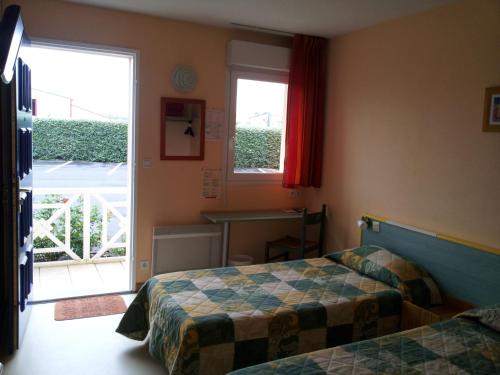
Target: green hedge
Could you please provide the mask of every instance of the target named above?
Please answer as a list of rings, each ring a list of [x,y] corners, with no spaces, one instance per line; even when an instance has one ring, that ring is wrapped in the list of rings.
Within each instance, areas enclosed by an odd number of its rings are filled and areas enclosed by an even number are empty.
[[[281,141],[281,129],[238,128],[237,127],[235,141],[235,168],[266,168],[279,169]]]
[[[101,121],[35,118],[33,122],[33,157],[37,160],[63,160],[105,162],[127,162],[127,144],[128,132],[126,123],[105,122]],[[279,169],[281,138],[281,129],[237,128],[236,133],[235,156],[235,168],[266,168]]]
[[[33,158],[37,160],[63,160],[105,162],[127,162],[127,145],[128,131],[126,123],[108,122],[88,120],[69,120],[38,118],[33,119]]]

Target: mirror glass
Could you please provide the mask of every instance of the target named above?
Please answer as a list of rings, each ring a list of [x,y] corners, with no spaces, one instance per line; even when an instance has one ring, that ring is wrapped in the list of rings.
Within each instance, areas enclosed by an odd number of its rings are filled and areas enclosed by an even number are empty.
[[[205,100],[177,98],[162,98],[161,105],[161,160],[203,160],[204,156],[204,133],[205,111]]]

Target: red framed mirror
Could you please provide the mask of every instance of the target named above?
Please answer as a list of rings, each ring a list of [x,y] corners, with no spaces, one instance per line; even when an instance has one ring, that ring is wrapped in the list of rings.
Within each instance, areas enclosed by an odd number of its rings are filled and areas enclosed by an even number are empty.
[[[205,129],[205,100],[182,98],[161,97],[161,109],[160,154],[161,160],[204,160]]]

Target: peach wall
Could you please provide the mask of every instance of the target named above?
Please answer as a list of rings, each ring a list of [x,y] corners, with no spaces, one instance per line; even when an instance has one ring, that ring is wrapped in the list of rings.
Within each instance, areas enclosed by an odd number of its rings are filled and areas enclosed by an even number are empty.
[[[138,109],[139,113],[138,130],[139,148],[137,158],[138,165],[137,238],[137,260],[149,260],[151,256],[152,227],[164,224],[183,224],[203,222],[200,210],[241,209],[265,209],[303,205],[304,198],[290,198],[287,191],[276,185],[232,185],[227,187],[227,200],[206,200],[201,197],[201,168],[222,168],[224,152],[223,142],[206,142],[205,161],[159,161],[159,134],[160,96],[184,96],[174,91],[168,79],[176,63],[192,64],[199,74],[199,83],[189,97],[205,99],[207,108],[225,109],[225,49],[227,41],[233,38],[285,45],[289,42],[287,38],[277,37],[206,26],[50,0],[21,0],[15,2],[21,5],[27,30],[30,36],[135,49],[140,50],[140,60]],[[263,223],[249,225],[245,230],[242,224],[235,226],[231,246],[234,252],[250,253],[259,260],[263,258],[264,241],[293,229],[288,223],[277,223],[273,226]],[[142,161],[145,157],[153,159],[153,168],[142,169]],[[148,277],[148,273],[137,269],[137,282],[143,281]]]
[[[481,132],[484,90],[488,86],[500,86],[500,0],[467,0],[417,15],[403,18],[336,38],[330,46],[324,177],[322,189],[308,191],[306,197],[308,206],[325,201],[329,204],[332,217],[328,230],[328,247],[338,249],[359,244],[359,234],[354,222],[364,213],[376,214],[398,221],[496,247],[500,247],[500,133]]]
[[[498,215],[500,211],[500,134],[481,133],[484,87],[500,84],[500,26],[500,2],[496,0],[467,0],[415,16],[407,17],[336,38],[330,43],[324,183],[321,189],[307,191],[307,205],[313,208],[324,202],[329,204],[331,217],[328,229],[328,248],[341,248],[357,244],[359,236],[354,222],[365,211],[408,223],[495,246],[500,246]],[[226,200],[211,201],[200,198],[201,167],[222,167],[224,150],[222,142],[206,142],[206,161],[200,162],[159,161],[159,97],[164,96],[182,96],[174,91],[169,82],[170,73],[177,62],[195,65],[200,82],[190,97],[206,99],[208,108],[224,109],[225,103],[225,45],[231,38],[283,45],[289,44],[287,39],[109,10],[50,0],[19,0],[30,36],[136,49],[140,51],[139,123],[137,230],[137,260],[150,259],[152,227],[161,224],[202,222],[199,212],[203,210],[256,208],[261,209],[304,205],[304,198],[288,198],[288,192],[277,185],[229,185]],[[295,229],[290,223],[254,223],[233,225],[232,245],[234,251],[252,254],[261,261],[264,240]],[[153,167],[147,170],[140,167],[143,158],[153,159]],[[144,281],[149,274],[138,270],[137,281]]]

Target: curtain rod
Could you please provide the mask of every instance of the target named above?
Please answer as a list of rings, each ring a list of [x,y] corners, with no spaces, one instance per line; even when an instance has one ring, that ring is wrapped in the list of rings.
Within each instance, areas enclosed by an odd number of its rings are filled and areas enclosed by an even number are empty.
[[[288,32],[274,29],[273,29],[256,26],[237,23],[231,22],[230,24],[238,28],[252,31],[261,32],[279,35],[292,37],[296,34]]]

